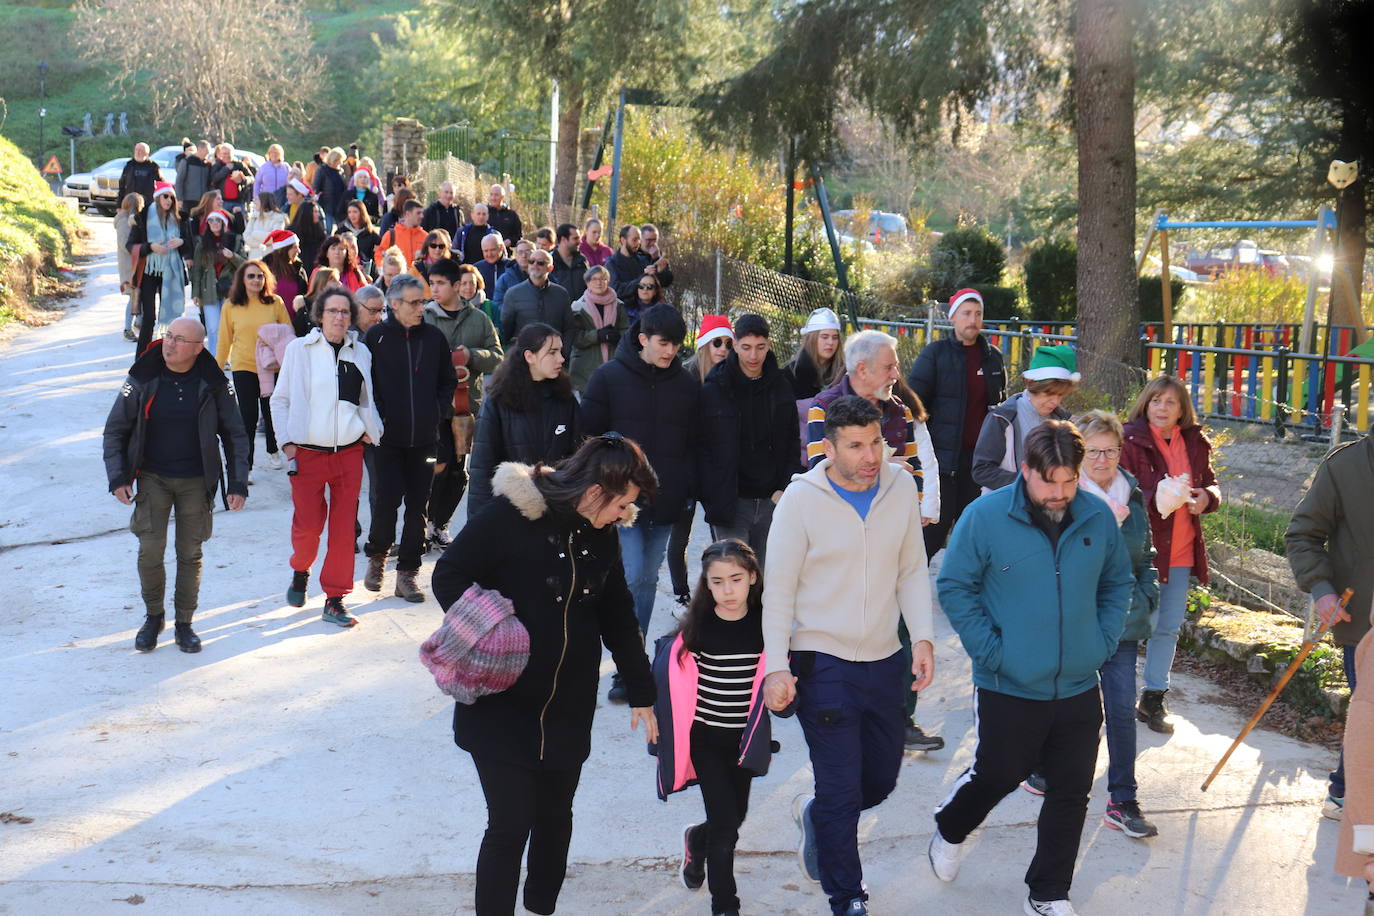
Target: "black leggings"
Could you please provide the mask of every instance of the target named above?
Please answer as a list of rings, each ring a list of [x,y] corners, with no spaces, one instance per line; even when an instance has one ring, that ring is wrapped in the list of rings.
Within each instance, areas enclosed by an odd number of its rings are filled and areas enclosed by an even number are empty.
[[[139,298],[141,321],[136,348],[135,360],[148,349],[152,341],[157,319],[157,300],[160,296],[162,278],[144,273],[140,281]]]
[[[692,845],[704,842],[707,879],[713,913],[738,910],[740,906],[733,869],[734,854],[740,828],[747,814],[752,774],[738,764],[741,735],[739,731],[715,728],[694,721],[691,733],[691,760],[697,775],[707,819],[705,823],[692,828]]]
[[[254,372],[234,370],[232,374],[237,400],[250,446],[248,453],[248,468],[253,468],[254,444],[260,409],[264,420],[267,452],[272,453],[278,450],[270,407],[270,397],[262,397],[258,375]]]
[[[528,841],[527,870],[523,901],[525,908],[536,914],[553,914],[565,875],[572,827],[572,804],[580,776],[580,765],[572,769],[552,769],[525,766],[472,755],[487,804],[488,819],[477,861],[475,906],[476,916],[514,916],[522,856]]]
[[[688,579],[686,553],[696,512],[696,503],[692,502],[674,524],[670,536],[667,549],[667,560],[674,594],[678,596],[691,594],[691,588]]]

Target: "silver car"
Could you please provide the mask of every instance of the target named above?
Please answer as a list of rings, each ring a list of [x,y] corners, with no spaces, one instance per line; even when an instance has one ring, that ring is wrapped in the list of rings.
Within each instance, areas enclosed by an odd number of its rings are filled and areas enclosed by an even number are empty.
[[[72,198],[77,201],[79,210],[90,205],[90,186],[93,180],[92,172],[72,174],[64,180],[62,188],[62,197]]]

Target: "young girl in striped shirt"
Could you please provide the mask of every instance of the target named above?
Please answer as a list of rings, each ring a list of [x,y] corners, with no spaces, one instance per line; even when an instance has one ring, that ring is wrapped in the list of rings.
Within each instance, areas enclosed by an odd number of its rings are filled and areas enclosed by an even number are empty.
[[[654,668],[659,684],[659,794],[661,798],[696,783],[701,789],[707,821],[684,828],[681,878],[691,891],[709,882],[712,913],[737,916],[740,905],[733,870],[734,851],[747,810],[752,777],[766,773],[772,750],[769,717],[761,696],[763,641],[761,626],[763,580],[754,551],[738,538],[714,542],[703,554],[701,577],[678,631],[660,640]]]

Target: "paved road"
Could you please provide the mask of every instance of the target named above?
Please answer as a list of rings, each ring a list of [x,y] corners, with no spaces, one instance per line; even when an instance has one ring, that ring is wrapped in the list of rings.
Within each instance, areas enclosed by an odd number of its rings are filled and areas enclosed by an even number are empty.
[[[263,471],[244,512],[216,515],[197,621],[205,652],[188,657],[165,645],[150,656],[131,651],[141,617],[126,510],[106,494],[99,444],[102,422],[130,360],[111,255],[90,266],[87,297],[61,323],[18,336],[0,355],[0,570],[7,589],[0,627],[4,701],[0,706],[0,809],[34,818],[32,824],[0,824],[0,914],[123,913],[140,901],[142,914],[446,914],[468,912],[484,811],[471,763],[451,744],[448,704],[416,659],[417,646],[439,622],[439,607],[354,593],[362,626],[345,632],[319,622],[319,597],[300,610],[283,605],[290,500],[285,476]],[[1133,842],[1089,817],[1073,898],[1085,914],[1355,914],[1363,893],[1330,873],[1337,825],[1318,816],[1331,752],[1264,731],[1256,733],[1208,794],[1197,787],[1241,723],[1239,715],[1214,705],[1218,689],[1185,676],[1172,694],[1182,721],[1169,741],[1141,729],[1141,801],[1162,831],[1155,841]],[[874,913],[1019,913],[1038,801],[1018,791],[995,810],[958,882],[941,886],[924,861],[933,808],[972,755],[969,671],[957,640],[940,618],[937,683],[922,700],[922,723],[950,740],[945,752],[907,759],[896,794],[860,822]],[[705,914],[709,902],[676,884],[674,854],[681,825],[701,816],[694,792],[655,801],[651,766],[623,708],[603,708],[577,800],[571,870],[560,913]],[[737,866],[746,914],[824,913],[820,891],[799,878],[788,802],[810,784],[809,767],[799,729],[788,719],[776,728],[783,747],[768,777],[756,781]],[[1105,798],[1103,748],[1091,811],[1099,815]],[[109,220],[88,219],[98,238],[113,247]],[[662,586],[656,629],[664,629],[671,596]]]

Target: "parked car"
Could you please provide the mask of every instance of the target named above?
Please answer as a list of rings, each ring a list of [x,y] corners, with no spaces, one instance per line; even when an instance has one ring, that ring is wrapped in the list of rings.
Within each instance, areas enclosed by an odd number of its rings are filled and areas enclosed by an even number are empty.
[[[1199,274],[1213,279],[1238,270],[1250,269],[1261,270],[1271,277],[1289,276],[1293,270],[1288,258],[1281,251],[1261,249],[1252,240],[1241,240],[1228,246],[1213,247],[1203,252],[1190,252],[1187,261],[1187,267]]]
[[[112,215],[118,208],[118,184],[123,168],[129,157],[112,160],[93,172],[94,180],[91,185],[90,194],[91,203],[104,215]],[[182,150],[179,146],[164,146],[151,153],[150,158],[158,164],[162,180],[172,183],[176,181],[175,160]],[[266,159],[258,154],[236,149],[233,154],[236,160],[246,156],[256,170]]]
[[[90,187],[93,181],[92,173],[88,172],[71,174],[64,180],[62,188],[62,197],[75,199],[78,204],[78,210],[83,209],[90,205]]]
[[[871,242],[880,245],[887,241],[905,240],[908,235],[908,227],[906,219],[901,214],[877,210],[868,211],[867,239]],[[832,216],[841,232],[848,232],[855,227],[854,223],[859,211],[851,209],[833,211]]]

